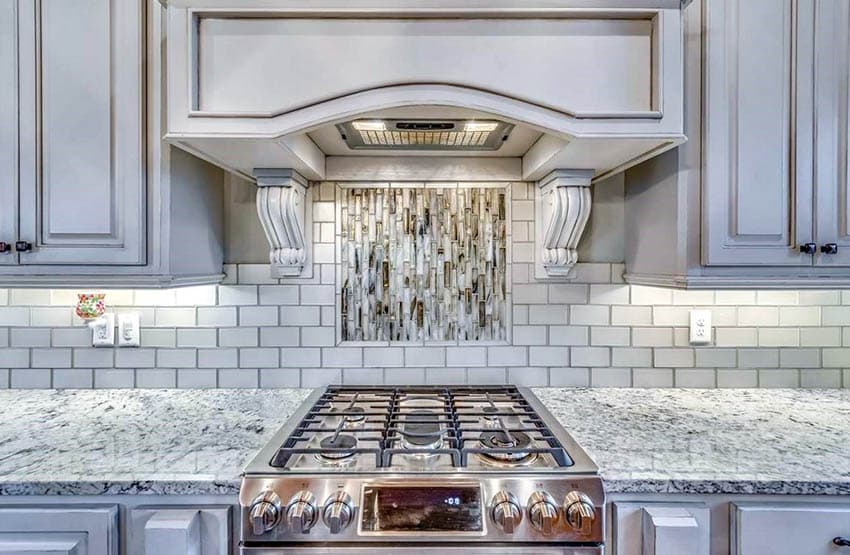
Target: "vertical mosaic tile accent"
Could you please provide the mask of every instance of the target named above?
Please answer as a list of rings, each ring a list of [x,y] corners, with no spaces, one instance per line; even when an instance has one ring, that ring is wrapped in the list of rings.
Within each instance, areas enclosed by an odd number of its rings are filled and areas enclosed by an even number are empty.
[[[355,188],[342,190],[340,213],[341,298],[340,302],[342,341],[490,341],[507,339],[507,244],[506,189],[470,186]]]

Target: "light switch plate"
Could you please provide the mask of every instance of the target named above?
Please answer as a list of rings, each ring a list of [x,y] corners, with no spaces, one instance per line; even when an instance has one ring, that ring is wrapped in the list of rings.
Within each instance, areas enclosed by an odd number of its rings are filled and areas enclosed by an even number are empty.
[[[691,345],[707,345],[711,343],[712,332],[711,321],[711,310],[692,310],[690,313],[690,334],[689,339]]]
[[[115,345],[115,315],[112,313],[107,313],[88,323],[92,331],[92,345],[95,347],[110,347]]]
[[[139,313],[125,313],[117,315],[118,339],[118,345],[121,347],[138,347],[140,344],[140,317]]]

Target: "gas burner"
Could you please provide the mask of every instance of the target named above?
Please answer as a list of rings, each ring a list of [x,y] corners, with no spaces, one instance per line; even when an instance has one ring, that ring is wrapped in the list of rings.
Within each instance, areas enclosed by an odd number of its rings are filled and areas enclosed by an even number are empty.
[[[355,425],[364,423],[366,418],[364,408],[357,406],[347,406],[341,410],[336,408],[331,409],[330,413],[346,413],[343,417],[347,424]],[[358,414],[351,414],[356,413]]]
[[[501,430],[482,432],[479,441],[485,447],[491,449],[516,449],[516,451],[506,452],[488,452],[478,453],[479,458],[484,462],[504,467],[523,466],[533,463],[537,458],[537,454],[526,451],[532,443],[530,436],[521,431],[508,432]]]
[[[429,410],[425,410],[419,409],[405,414],[402,435],[400,443],[402,448],[409,449],[440,449],[443,445],[443,429],[437,420],[439,418],[439,414]],[[431,455],[425,452],[425,456]]]
[[[357,445],[357,441],[356,437],[346,434],[339,434],[328,436],[322,439],[319,444],[321,449],[354,449]],[[333,466],[341,466],[346,464],[354,459],[354,453],[351,451],[324,451],[315,455],[316,459],[321,462]]]

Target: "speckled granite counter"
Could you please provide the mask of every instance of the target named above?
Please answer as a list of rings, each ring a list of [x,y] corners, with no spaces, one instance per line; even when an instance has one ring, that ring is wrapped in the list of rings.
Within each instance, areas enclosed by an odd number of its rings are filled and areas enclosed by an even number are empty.
[[[742,390],[537,389],[533,390],[599,464],[609,492],[754,493],[850,495],[850,391]],[[99,391],[0,391],[0,495],[77,494],[236,494],[242,466],[292,414],[309,390],[107,390]]]

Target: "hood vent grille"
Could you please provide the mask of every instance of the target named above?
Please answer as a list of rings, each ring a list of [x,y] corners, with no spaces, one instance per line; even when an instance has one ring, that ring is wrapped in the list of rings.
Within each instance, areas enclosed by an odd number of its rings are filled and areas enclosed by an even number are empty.
[[[342,138],[351,149],[360,150],[429,150],[452,151],[497,151],[507,139],[514,126],[505,122],[489,120],[355,120],[337,125]]]

